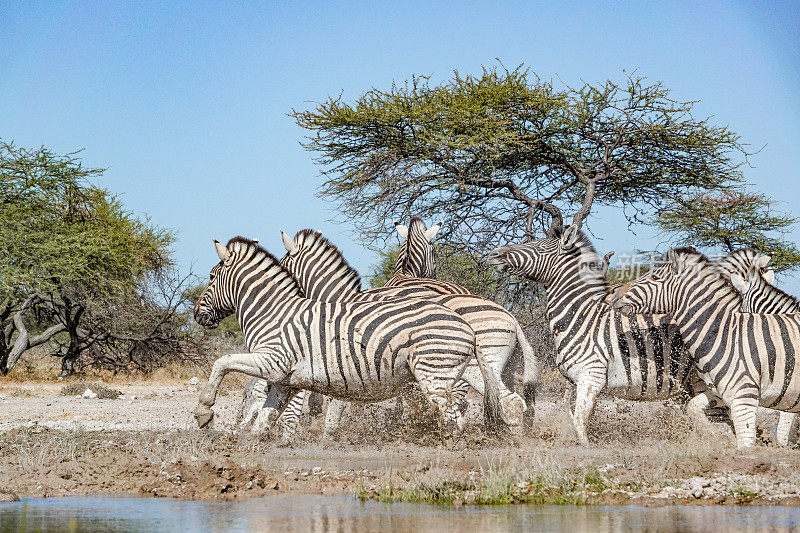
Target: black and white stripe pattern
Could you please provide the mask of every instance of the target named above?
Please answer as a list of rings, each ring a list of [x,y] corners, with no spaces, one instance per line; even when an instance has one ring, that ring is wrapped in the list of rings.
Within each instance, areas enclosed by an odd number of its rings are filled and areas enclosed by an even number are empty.
[[[440,294],[470,294],[466,288],[458,284],[435,279],[435,259],[433,247],[431,242],[440,229],[441,223],[427,229],[424,222],[420,217],[412,217],[408,227],[395,222],[396,229],[402,241],[400,247],[393,276],[385,283],[384,287],[394,287],[423,286]]]
[[[478,346],[490,368],[500,379],[518,344],[521,350],[525,367],[523,382],[528,408],[525,401],[506,387],[501,386],[500,392],[506,418],[512,424],[519,424],[524,413],[528,422],[532,422],[536,381],[540,372],[540,363],[516,319],[503,307],[489,300],[472,295],[443,295],[424,286],[387,287],[362,291],[359,274],[346,262],[339,250],[319,233],[312,230],[302,230],[292,238],[287,235],[282,235],[287,254],[281,259],[281,264],[296,277],[308,298],[321,301],[367,301],[390,300],[401,298],[422,298],[453,310],[468,322],[475,332]],[[469,364],[464,377],[471,384],[478,383],[477,392],[484,394],[476,359]],[[513,389],[513,376],[505,375],[510,382],[509,387]]]
[[[747,248],[734,251],[717,262],[725,274],[742,296],[742,311],[749,313],[774,314],[791,314],[800,313],[800,304],[797,299],[774,286],[774,270],[769,268],[770,256],[760,254],[755,250]],[[779,445],[788,446],[797,421],[797,414],[781,411],[774,432],[774,438]]]
[[[595,405],[597,394],[602,390],[616,397],[634,400],[661,400],[691,391],[693,395],[700,393],[692,388],[699,383],[676,327],[667,316],[647,314],[628,316],[613,312],[607,300],[610,288],[605,275],[606,265],[583,233],[569,227],[548,238],[497,248],[490,253],[488,262],[499,270],[522,276],[543,284],[547,291],[547,318],[556,343],[558,369],[577,387],[572,419],[581,442],[588,442],[586,427]]]
[[[305,298],[297,282],[272,255],[251,240],[236,237],[225,246],[214,243],[221,262],[212,268],[209,284],[195,306],[195,320],[202,325],[212,327],[229,314],[236,313],[249,353],[223,355],[214,364],[208,383],[201,393],[195,415],[202,428],[213,419],[212,409],[221,380],[229,371],[239,371],[282,386],[285,392],[277,403],[279,413],[299,389],[312,390],[341,399],[361,401],[380,401],[398,395],[405,384],[415,380],[432,403],[438,407],[450,429],[461,427],[463,420],[452,397],[455,386],[475,352],[475,336],[468,324],[449,309],[421,300],[339,303],[316,302]],[[491,387],[491,376],[479,354],[479,362],[488,386],[485,403],[488,424],[502,422],[497,391]]]
[[[739,448],[755,444],[756,414],[758,405],[791,413],[800,411],[800,367],[797,363],[797,352],[800,347],[800,315],[742,313],[742,297],[716,264],[694,250],[669,250],[666,263],[628,286],[626,291],[618,294],[614,306],[627,312],[671,313],[704,380],[716,390],[730,409]]]

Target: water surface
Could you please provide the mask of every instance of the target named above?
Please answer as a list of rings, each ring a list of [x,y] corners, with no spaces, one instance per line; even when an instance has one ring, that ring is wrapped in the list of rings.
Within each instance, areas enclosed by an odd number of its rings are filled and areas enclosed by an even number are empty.
[[[673,531],[787,531],[800,529],[800,508],[785,507],[679,506],[654,508],[631,506],[580,507],[566,506],[443,507],[423,504],[386,504],[375,502],[361,502],[350,496],[285,495],[234,502],[197,502],[154,498],[114,497],[26,498],[19,502],[0,503],[0,531],[106,531],[113,532],[188,531],[279,531],[283,533],[294,531],[432,531],[454,533],[482,530],[501,531],[559,531],[582,532],[607,531],[623,532],[632,531],[662,532]]]

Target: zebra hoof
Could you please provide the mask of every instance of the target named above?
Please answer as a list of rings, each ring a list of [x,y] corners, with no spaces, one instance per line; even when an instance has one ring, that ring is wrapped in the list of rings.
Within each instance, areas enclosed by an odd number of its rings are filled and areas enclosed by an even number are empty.
[[[213,419],[214,415],[213,411],[209,408],[205,406],[199,405],[194,411],[194,415],[197,421],[199,428],[204,428],[210,424]]]

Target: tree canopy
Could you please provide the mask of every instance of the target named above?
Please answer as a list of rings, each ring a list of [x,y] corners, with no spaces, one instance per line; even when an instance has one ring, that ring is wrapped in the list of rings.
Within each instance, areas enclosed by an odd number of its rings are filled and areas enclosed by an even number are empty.
[[[740,247],[751,247],[771,255],[773,259],[772,266],[778,270],[786,270],[800,265],[800,251],[795,244],[786,239],[787,231],[798,219],[776,209],[773,201],[764,194],[739,190],[725,190],[717,192],[710,192],[691,198],[676,198],[657,214],[655,220],[660,227],[678,239],[678,244],[720,249],[727,254]]]
[[[0,371],[7,372],[26,349],[46,341],[64,331],[70,338],[62,347],[66,374],[71,372],[71,365],[78,354],[108,336],[108,331],[91,330],[91,322],[102,323],[100,316],[107,313],[111,302],[136,290],[147,277],[162,271],[172,264],[169,248],[173,240],[172,232],[157,227],[125,210],[117,197],[92,183],[102,175],[102,169],[84,167],[76,154],[58,155],[44,147],[32,150],[17,147],[10,143],[0,142],[0,318],[2,322],[4,343],[0,343]],[[26,317],[32,310],[39,310],[38,321],[53,324],[36,337],[29,336]]]
[[[444,238],[455,243],[468,243],[480,249],[518,239],[524,234],[530,208],[541,208],[560,223],[562,209],[574,213],[573,221],[580,224],[596,203],[623,207],[630,221],[640,221],[662,208],[669,199],[731,189],[744,183],[739,167],[748,155],[738,135],[727,128],[693,116],[695,102],[676,100],[663,84],[630,74],[621,82],[583,83],[576,88],[542,79],[522,66],[512,70],[501,68],[486,69],[478,76],[455,74],[450,80],[434,85],[426,76],[416,76],[402,85],[395,84],[388,90],[370,89],[351,103],[332,97],[309,110],[295,110],[290,114],[309,134],[305,147],[314,152],[323,169],[322,195],[338,201],[343,217],[358,222],[369,242],[391,235],[390,222],[413,214],[428,218],[445,216]]]

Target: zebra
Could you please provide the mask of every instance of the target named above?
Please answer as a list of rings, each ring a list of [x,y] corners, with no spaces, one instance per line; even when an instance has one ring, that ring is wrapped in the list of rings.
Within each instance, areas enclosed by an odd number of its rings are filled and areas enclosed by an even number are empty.
[[[517,321],[506,309],[492,301],[473,295],[443,295],[424,286],[386,287],[361,291],[361,277],[346,261],[337,247],[320,233],[310,229],[299,231],[293,238],[281,232],[283,243],[288,253],[281,259],[281,264],[297,278],[308,298],[321,301],[370,301],[403,298],[423,298],[452,309],[468,322],[475,332],[478,345],[488,365],[500,376],[514,352],[515,346],[519,343],[525,367],[523,387],[529,398],[533,399],[540,369],[538,358]],[[530,406],[518,395],[501,386],[501,398],[507,420],[514,425],[519,424],[521,414],[529,426],[532,422],[534,410],[532,400]],[[478,372],[476,361],[472,361],[465,372],[474,374]],[[332,420],[326,428],[335,426]]]
[[[574,225],[566,228],[552,227],[547,238],[497,248],[489,253],[487,262],[498,270],[522,276],[545,285],[547,292],[547,317],[557,350],[556,363],[559,370],[575,387],[576,395],[571,417],[580,442],[588,444],[587,425],[595,406],[597,394],[603,390],[616,397],[634,400],[659,400],[685,395],[688,390],[697,395],[704,387],[698,380],[677,328],[667,315],[642,314],[630,316],[614,312],[608,299],[610,288],[606,275],[606,264],[583,233]],[[698,422],[701,415],[690,402],[689,413]]]
[[[440,222],[427,229],[424,222],[419,216],[413,216],[407,227],[395,221],[395,228],[401,240],[393,276],[385,283],[383,287],[421,287],[443,295],[471,295],[470,291],[461,285],[451,282],[435,279],[435,257],[433,247],[431,243],[444,223]],[[516,336],[523,351],[523,396],[526,407],[524,422],[529,428],[533,424],[535,397],[535,389],[541,368],[521,328]]]
[[[442,222],[436,224],[430,228],[426,228],[424,221],[419,217],[414,216],[407,227],[395,221],[395,228],[402,242],[399,249],[393,276],[385,282],[384,287],[398,287],[421,286],[442,294],[470,294],[469,290],[456,283],[434,279],[435,263],[434,252],[431,242],[441,228]]]
[[[800,344],[800,314],[759,314],[742,312],[742,297],[730,281],[726,279],[720,267],[695,250],[670,249],[666,257],[666,263],[615,293],[613,306],[626,313],[637,312],[671,313],[703,379],[717,391],[730,410],[738,447],[745,448],[755,445],[756,413],[759,406],[795,413],[800,411],[800,365],[796,364],[796,351]],[[750,269],[756,275],[757,264]]]
[[[748,248],[735,251],[718,262],[719,265],[742,296],[742,312],[749,313],[772,314],[791,314],[800,313],[800,304],[797,299],[774,286],[775,271],[768,267],[771,257],[767,255],[760,255],[757,251]],[[793,430],[796,425],[797,417],[795,413],[780,411],[777,426],[774,430],[775,441],[782,446],[788,446]]]
[[[444,418],[446,431],[458,431],[463,425],[463,417],[452,398],[454,388],[471,358],[477,357],[485,388],[484,406],[487,426],[494,428],[503,424],[496,377],[488,370],[480,352],[476,354],[474,333],[466,322],[450,310],[439,305],[419,300],[400,300],[380,302],[326,303],[306,299],[295,278],[279,264],[278,260],[254,241],[236,236],[226,245],[213,241],[220,262],[211,269],[209,283],[196,303],[193,318],[204,327],[216,327],[225,316],[235,313],[243,332],[249,353],[229,354],[215,360],[208,382],[201,392],[194,414],[201,429],[211,423],[218,386],[229,371],[239,371],[282,386],[277,412],[282,412],[289,400],[301,389],[312,390],[341,399],[364,401],[379,401],[396,396],[405,384],[415,381]]]

